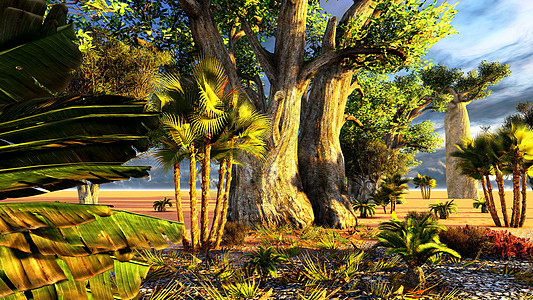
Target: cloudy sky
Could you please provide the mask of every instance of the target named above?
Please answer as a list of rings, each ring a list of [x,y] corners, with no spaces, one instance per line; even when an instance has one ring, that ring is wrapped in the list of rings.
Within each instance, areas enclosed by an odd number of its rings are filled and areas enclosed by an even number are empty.
[[[485,99],[479,100],[470,104],[468,108],[473,135],[480,131],[481,126],[498,127],[508,115],[516,113],[515,104],[520,101],[533,100],[533,64],[533,1],[515,0],[463,0],[456,5],[457,14],[452,23],[458,33],[442,40],[432,47],[427,55],[427,59],[432,59],[435,64],[441,63],[454,68],[459,68],[466,72],[475,68],[483,60],[496,61],[511,65],[512,75],[493,87],[493,94]],[[445,174],[444,170],[445,162],[444,149],[440,148],[436,153],[420,153],[416,158],[424,163],[409,173],[410,177],[419,173],[429,175],[436,179],[439,184],[438,188],[445,188]],[[159,189],[171,189],[173,186],[171,173],[162,171],[156,167],[152,174],[152,179],[139,179],[103,185],[103,188],[114,189],[144,188]],[[328,12],[340,18],[344,12],[353,2],[348,0],[333,0],[325,1],[321,0],[323,8]],[[419,118],[419,122],[428,119],[435,123],[435,129],[444,137],[443,123],[444,113],[428,113]],[[458,1],[448,1],[453,4]]]

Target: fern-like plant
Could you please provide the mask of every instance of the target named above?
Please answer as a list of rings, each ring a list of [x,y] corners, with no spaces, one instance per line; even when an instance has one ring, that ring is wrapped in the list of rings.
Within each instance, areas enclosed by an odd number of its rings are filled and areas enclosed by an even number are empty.
[[[360,217],[362,218],[366,218],[371,217],[375,214],[375,210],[376,204],[372,203],[369,203],[370,198],[365,200],[355,200],[353,206],[354,209],[360,211]]]
[[[249,259],[245,265],[248,268],[259,273],[262,279],[266,279],[270,275],[274,277],[277,276],[277,265],[288,260],[283,254],[278,253],[275,249],[271,247],[265,248],[259,245],[258,248],[255,252],[244,255]]]
[[[453,203],[454,199],[444,202],[440,202],[437,200],[436,204],[431,204],[429,205],[430,211],[434,213],[436,216],[438,215],[440,219],[448,219],[450,213],[455,212],[457,215],[457,204]]]
[[[488,213],[488,212],[486,204],[486,199],[483,197],[479,197],[481,198],[477,198],[473,199],[473,207],[477,209],[477,208],[481,208],[481,213]]]
[[[378,237],[378,242],[374,247],[384,246],[387,250],[386,254],[398,254],[407,265],[408,269],[404,279],[407,287],[413,288],[425,286],[425,278],[422,266],[433,256],[439,253],[443,253],[458,257],[461,257],[458,253],[440,242],[438,234],[440,230],[446,230],[446,227],[435,221],[428,215],[421,220],[409,219],[406,221],[399,221],[393,213],[393,219],[387,222],[383,222],[379,225],[380,233]]]

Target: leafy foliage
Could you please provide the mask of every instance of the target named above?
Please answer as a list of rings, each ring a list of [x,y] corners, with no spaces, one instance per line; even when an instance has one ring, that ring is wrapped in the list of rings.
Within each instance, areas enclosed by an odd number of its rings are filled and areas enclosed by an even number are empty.
[[[159,212],[166,211],[166,207],[167,205],[171,207],[172,207],[172,203],[170,198],[164,197],[164,199],[154,201],[153,206],[154,210],[161,211]]]
[[[422,269],[419,268],[424,264],[433,256],[440,253],[444,253],[452,256],[461,257],[458,253],[440,242],[438,234],[439,230],[444,230],[446,227],[436,222],[428,215],[421,220],[409,219],[405,221],[401,221],[395,218],[395,214],[393,214],[393,219],[382,223],[378,226],[381,231],[378,237],[378,242],[375,247],[382,246],[387,249],[387,254],[397,254],[405,261],[408,267],[408,272],[406,276],[406,280],[409,285],[416,286],[424,286],[425,279]]]
[[[375,213],[375,208],[376,204],[372,203],[369,203],[369,200],[355,200],[353,206],[354,209],[360,211],[360,216],[361,218],[365,218],[373,216]]]
[[[446,219],[448,218],[450,213],[454,212],[457,213],[457,204],[453,203],[454,199],[443,202],[440,202],[437,200],[436,204],[431,204],[429,205],[430,211],[434,213],[437,217],[437,215],[442,219]]]
[[[257,271],[261,277],[261,278],[266,279],[270,275],[276,277],[277,273],[276,266],[283,262],[288,260],[283,254],[277,253],[275,249],[271,247],[265,248],[261,246],[258,246],[257,250],[250,254],[244,255],[250,259],[246,262],[246,266],[253,271]]]

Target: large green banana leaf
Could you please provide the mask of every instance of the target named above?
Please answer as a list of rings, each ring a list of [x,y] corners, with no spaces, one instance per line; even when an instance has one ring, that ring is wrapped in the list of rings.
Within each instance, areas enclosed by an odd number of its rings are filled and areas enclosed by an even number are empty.
[[[108,299],[113,290],[108,271],[113,270],[118,296],[122,299],[131,299],[137,295],[142,280],[148,270],[148,265],[130,259],[128,255],[133,249],[167,248],[170,242],[175,244],[182,240],[183,224],[157,218],[117,210],[111,211],[107,206],[58,203],[4,203],[0,207],[0,231],[0,297],[11,295],[9,299],[27,299],[16,291],[31,291],[35,297],[38,293],[40,299],[59,299],[62,295],[66,299],[88,299],[87,288],[99,299]]]
[[[73,41],[75,36],[72,24],[66,25],[66,17],[67,9],[61,5],[56,5],[50,10],[45,20],[46,1],[37,0],[29,1],[1,0],[0,5],[0,104],[4,104],[41,97],[49,96],[64,89],[70,80],[70,73],[81,64],[81,54]]]
[[[148,176],[148,167],[128,166],[120,165],[149,148],[148,135],[151,129],[158,125],[158,116],[153,113],[144,113],[144,102],[121,96],[81,96],[75,95],[56,98],[43,98],[17,102],[12,104],[0,106],[0,153],[3,158],[0,162],[0,199],[30,196],[77,186],[83,178],[94,183],[103,183],[118,180]]]

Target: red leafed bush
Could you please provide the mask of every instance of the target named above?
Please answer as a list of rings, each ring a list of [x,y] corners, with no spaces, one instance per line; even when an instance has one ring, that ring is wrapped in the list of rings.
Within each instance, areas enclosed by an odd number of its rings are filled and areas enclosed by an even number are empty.
[[[487,236],[489,236],[492,244],[492,251],[494,255],[504,258],[514,258],[529,259],[533,254],[533,244],[529,238],[524,238],[515,236],[508,232],[509,231],[491,230],[487,229]]]
[[[528,238],[523,238],[512,235],[510,232],[502,230],[492,230],[487,228],[468,226],[462,227],[452,227],[445,231],[440,232],[439,236],[440,240],[450,248],[455,250],[460,253],[462,257],[468,257],[473,258],[479,255],[484,256],[491,255],[502,258],[511,258],[528,259],[533,256],[533,242]]]

